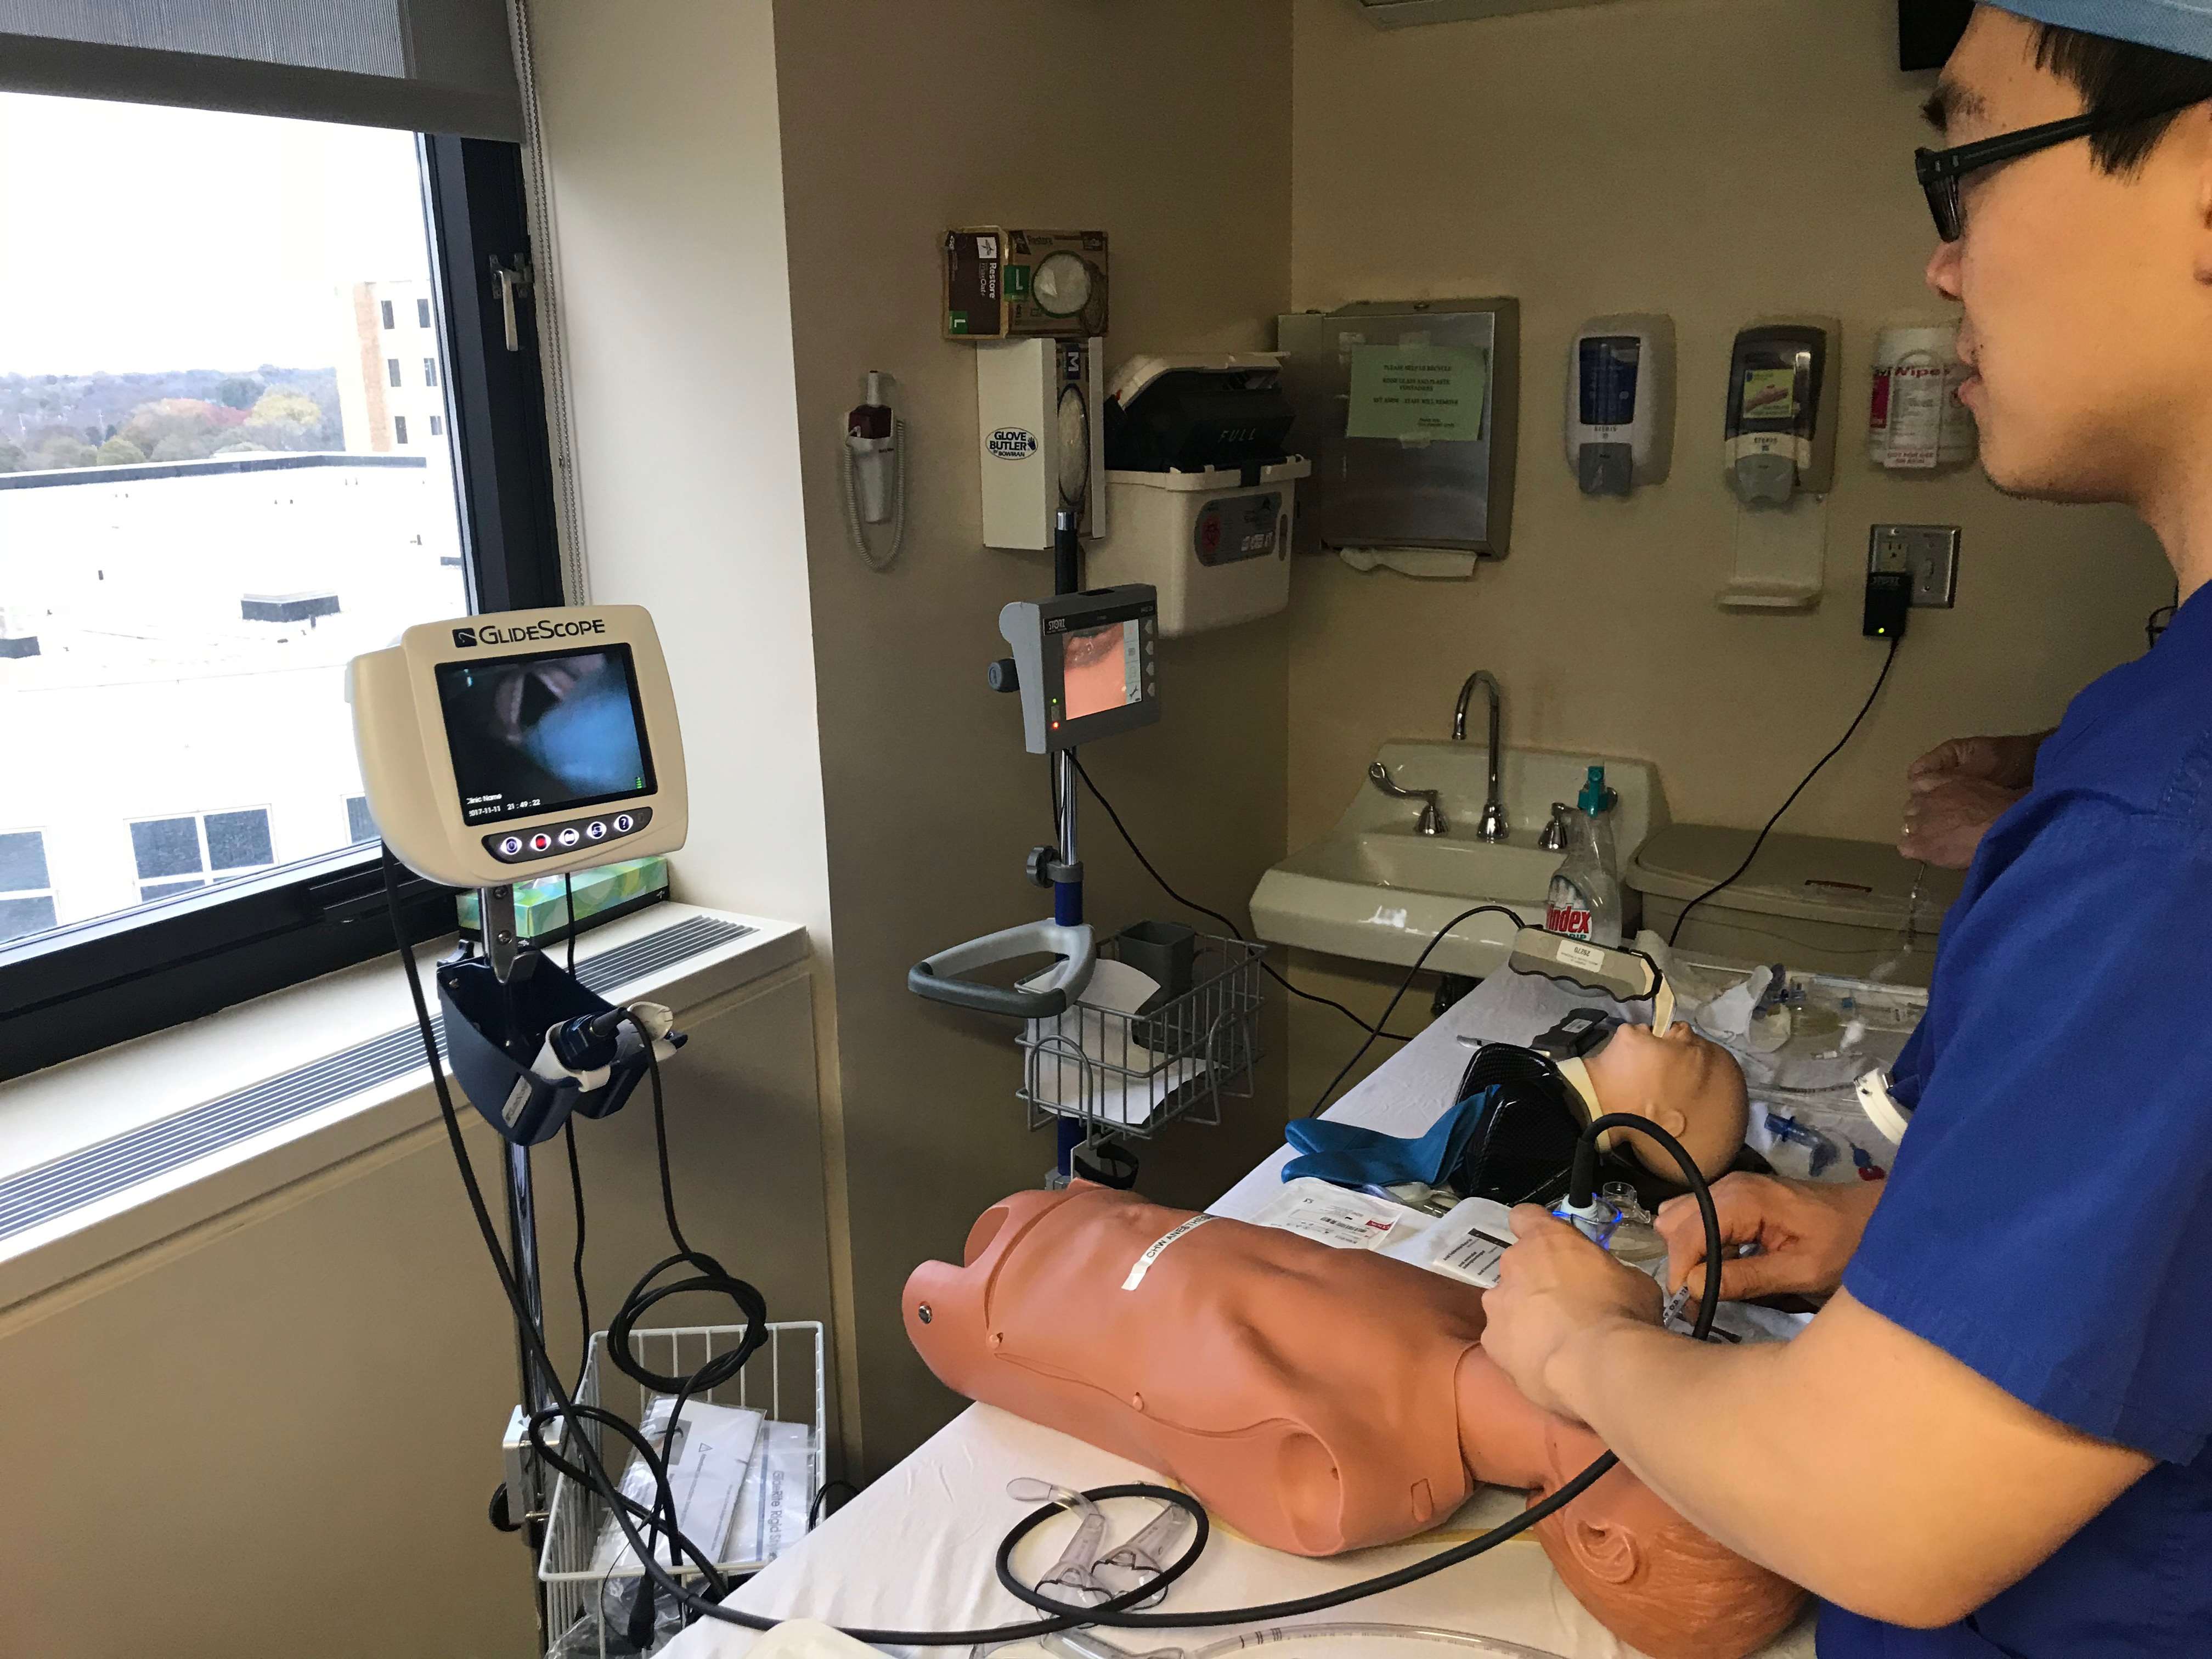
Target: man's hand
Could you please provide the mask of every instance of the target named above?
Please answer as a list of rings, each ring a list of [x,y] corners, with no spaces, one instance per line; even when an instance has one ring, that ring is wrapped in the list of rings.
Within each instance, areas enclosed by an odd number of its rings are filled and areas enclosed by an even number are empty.
[[[2033,784],[2036,757],[2051,732],[2040,733],[1954,738],[1939,744],[1915,761],[1908,769],[1908,780],[1915,781],[1929,776],[1978,780],[2023,792]]]
[[[1838,1183],[1796,1181],[1739,1172],[1726,1175],[1711,1188],[1724,1248],[1721,1295],[1726,1301],[1785,1294],[1826,1295],[1837,1290],[1883,1190],[1881,1182]],[[1693,1195],[1667,1200],[1657,1212],[1656,1227],[1668,1246],[1668,1285],[1674,1289],[1691,1281],[1702,1290],[1705,1243],[1701,1215]],[[1747,1243],[1758,1245],[1759,1253],[1737,1260],[1732,1251]]]
[[[1571,1227],[1534,1205],[1522,1205],[1510,1213],[1516,1243],[1501,1258],[1498,1283],[1485,1295],[1484,1347],[1527,1397],[1544,1408],[1570,1418],[1576,1414],[1554,1392],[1546,1376],[1551,1361],[1569,1339],[1601,1324],[1620,1321],[1657,1326],[1663,1300],[1654,1279],[1618,1262]]]
[[[1988,829],[2031,787],[2036,757],[2045,734],[1954,738],[1937,745],[1908,768],[1909,795],[1897,848],[1904,857],[1948,870],[1966,869]]]
[[[2022,798],[2025,792],[1980,779],[1954,774],[1913,776],[1897,848],[1905,858],[1948,870],[1965,870],[1971,864],[1978,844],[1996,820]]]

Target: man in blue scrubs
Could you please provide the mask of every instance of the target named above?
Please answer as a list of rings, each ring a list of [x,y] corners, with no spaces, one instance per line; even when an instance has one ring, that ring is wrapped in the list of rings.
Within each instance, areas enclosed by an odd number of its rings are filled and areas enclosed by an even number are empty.
[[[1819,1594],[1822,1656],[2212,1656],[2212,0],[2010,0],[1979,6],[1929,109],[1948,148],[1921,167],[1942,239],[1928,277],[1965,310],[1962,339],[1989,475],[2007,491],[2053,500],[2127,501],[2158,532],[2176,573],[2183,604],[2156,648],[2085,690],[2035,758],[2032,788],[1984,837],[1943,933],[1927,1016],[1900,1063],[1898,1094],[1917,1109],[1887,1183],[1824,1188],[1733,1176],[1716,1188],[1728,1240],[1765,1249],[1728,1267],[1725,1293],[1833,1292],[1796,1341],[1749,1349],[1694,1344],[1656,1329],[1656,1288],[1538,1210],[1523,1208],[1489,1310],[1486,1346],[1533,1399],[1589,1424],[1644,1478],[1709,1532]],[[1675,1281],[1704,1271],[1697,1221],[1677,1203],[1663,1218]]]

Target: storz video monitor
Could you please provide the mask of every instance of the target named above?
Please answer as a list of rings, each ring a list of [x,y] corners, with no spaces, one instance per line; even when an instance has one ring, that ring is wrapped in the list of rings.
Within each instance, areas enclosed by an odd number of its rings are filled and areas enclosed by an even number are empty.
[[[356,741],[371,814],[385,840],[411,869],[450,886],[488,886],[671,850],[682,845],[689,825],[683,750],[665,662],[649,616],[639,606],[603,606],[464,618],[409,629],[397,647],[356,659],[348,673]]]
[[[1156,588],[1134,584],[1006,605],[1000,615],[1000,632],[1013,649],[1029,752],[1047,754],[1156,722],[1159,717],[1157,672],[1158,603]]]

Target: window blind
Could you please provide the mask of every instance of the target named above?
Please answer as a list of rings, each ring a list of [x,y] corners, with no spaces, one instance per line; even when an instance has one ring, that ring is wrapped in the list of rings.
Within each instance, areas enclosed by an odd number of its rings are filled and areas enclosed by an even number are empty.
[[[0,0],[0,89],[219,109],[518,141],[524,127],[503,0]]]

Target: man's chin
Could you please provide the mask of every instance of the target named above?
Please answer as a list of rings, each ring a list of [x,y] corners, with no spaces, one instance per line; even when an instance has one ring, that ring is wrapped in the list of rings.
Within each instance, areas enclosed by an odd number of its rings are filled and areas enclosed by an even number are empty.
[[[2063,504],[2097,504],[2122,500],[2124,496],[2108,481],[2082,469],[2069,467],[2051,458],[2021,458],[2009,453],[2002,444],[1991,445],[1984,435],[1981,453],[1981,465],[1990,483],[2002,494],[2011,498]]]

